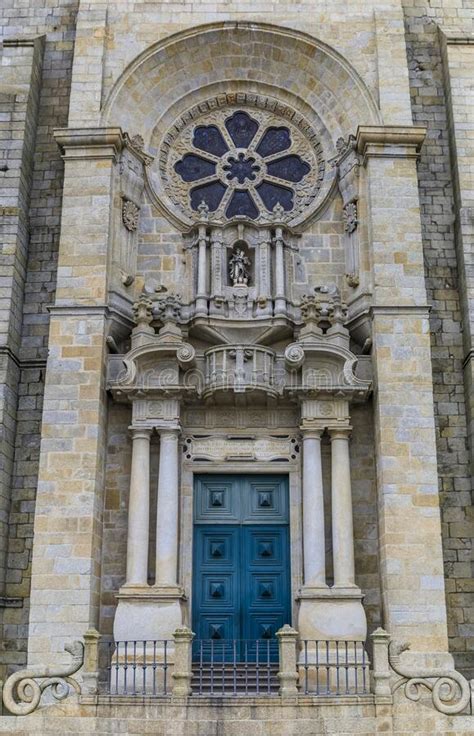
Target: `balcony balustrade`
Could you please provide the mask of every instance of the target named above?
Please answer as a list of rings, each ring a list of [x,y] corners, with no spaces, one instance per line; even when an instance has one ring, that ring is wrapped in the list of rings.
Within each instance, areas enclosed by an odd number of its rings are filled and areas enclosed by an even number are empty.
[[[275,380],[275,353],[271,349],[260,346],[238,345],[225,345],[212,348],[205,352],[205,397],[217,392],[242,393],[262,393],[275,396],[279,393]]]

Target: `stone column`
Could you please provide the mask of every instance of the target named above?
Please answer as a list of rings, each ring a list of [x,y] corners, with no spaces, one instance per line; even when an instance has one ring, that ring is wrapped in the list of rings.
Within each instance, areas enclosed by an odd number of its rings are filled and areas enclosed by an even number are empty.
[[[132,427],[132,458],[130,488],[128,520],[126,586],[146,586],[148,581],[148,557],[149,523],[150,443],[151,429]]]
[[[275,237],[274,241],[275,249],[275,315],[286,314],[285,276],[284,257],[284,250],[283,233],[281,227],[277,227],[275,231]]]
[[[197,288],[196,309],[196,313],[207,315],[207,248],[206,225],[199,225],[198,250],[198,279]]]
[[[156,587],[177,586],[178,524],[179,496],[178,481],[178,429],[162,429],[160,433],[160,456],[157,505],[156,546]]]
[[[177,581],[178,555],[178,522],[179,500],[178,471],[178,427],[157,427],[160,437],[160,452],[157,503],[156,546],[156,567],[155,584],[149,587],[143,579],[145,552],[148,548],[148,528],[142,531],[142,540],[137,549],[133,563],[141,575],[141,582],[126,584],[119,590],[117,610],[114,621],[114,637],[116,641],[134,640],[139,630],[141,640],[168,640],[168,651],[171,657],[173,649],[173,634],[183,623],[181,605],[184,598],[183,591]],[[144,476],[149,474],[148,459],[142,461],[142,468],[135,469],[133,461],[131,486],[137,489],[137,500],[145,501],[145,489]],[[145,511],[139,503],[134,523],[137,539],[144,523]],[[139,441],[137,463],[141,461],[145,452],[145,447]],[[139,437],[151,430],[136,430]],[[176,402],[178,416],[180,402]]]
[[[326,587],[325,550],[325,530],[323,484],[321,460],[321,438],[322,430],[304,430],[303,435],[303,541],[304,563],[304,587]]]
[[[332,509],[332,529],[334,580],[334,588],[350,588],[355,586],[354,549],[350,467],[349,448],[349,430],[330,430],[331,448],[331,474],[332,480],[331,487]]]

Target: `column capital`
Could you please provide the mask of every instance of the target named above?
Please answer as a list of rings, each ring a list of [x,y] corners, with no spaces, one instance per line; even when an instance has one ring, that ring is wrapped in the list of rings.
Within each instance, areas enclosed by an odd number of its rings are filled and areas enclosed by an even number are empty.
[[[128,428],[133,440],[134,439],[137,438],[147,439],[150,438],[152,433],[153,429],[148,427],[140,427],[132,425]]]
[[[181,427],[155,427],[157,433],[160,437],[162,439],[167,436],[178,437],[181,432]]]
[[[325,427],[306,427],[303,425],[299,427],[302,434],[303,440],[308,439],[315,439],[320,440],[325,431]]]
[[[352,427],[347,427],[343,428],[328,428],[331,443],[333,440],[344,439],[349,440],[351,435]]]

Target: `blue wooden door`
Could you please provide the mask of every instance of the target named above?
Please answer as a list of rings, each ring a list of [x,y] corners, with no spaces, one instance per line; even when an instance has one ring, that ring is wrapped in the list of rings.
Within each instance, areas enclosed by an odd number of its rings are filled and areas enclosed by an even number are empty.
[[[272,641],[272,653],[276,656],[275,632],[283,625],[290,622],[290,578],[288,512],[288,480],[281,476],[211,476],[197,477],[195,491],[194,562],[193,583],[193,626],[197,639],[213,641],[217,648],[232,640]],[[255,656],[255,646],[251,644],[250,656]],[[234,653],[229,649],[227,655],[230,659]]]

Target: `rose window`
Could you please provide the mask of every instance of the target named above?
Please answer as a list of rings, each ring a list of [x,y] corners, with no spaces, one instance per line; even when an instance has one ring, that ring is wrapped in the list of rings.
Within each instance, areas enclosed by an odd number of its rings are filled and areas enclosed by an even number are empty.
[[[238,215],[256,219],[263,207],[270,214],[278,204],[286,213],[293,209],[295,202],[294,184],[301,183],[312,167],[298,155],[288,152],[292,142],[288,127],[262,126],[245,111],[240,110],[227,117],[223,126],[209,125],[195,127],[192,139],[192,144],[196,152],[186,154],[175,164],[174,169],[184,182],[194,184],[190,189],[190,206],[196,212],[203,201],[211,212],[217,211],[225,198],[224,212],[228,219]]]
[[[202,115],[195,109],[177,123],[164,139],[159,160],[159,169],[165,192],[174,204],[192,221],[198,220],[205,204],[211,221],[224,222],[239,216],[263,223],[278,219],[287,222],[296,222],[313,209],[324,178],[325,166],[320,145],[315,134],[303,119],[295,113],[279,115],[273,110],[224,107]]]

